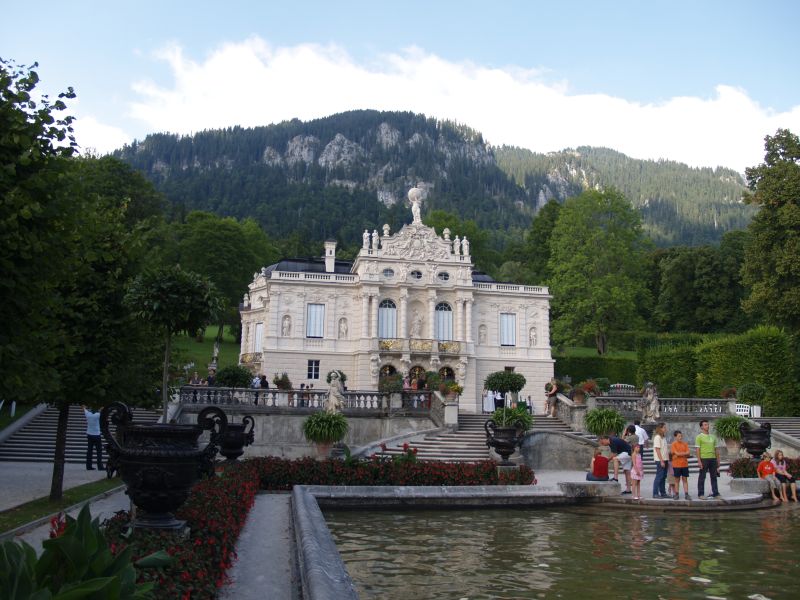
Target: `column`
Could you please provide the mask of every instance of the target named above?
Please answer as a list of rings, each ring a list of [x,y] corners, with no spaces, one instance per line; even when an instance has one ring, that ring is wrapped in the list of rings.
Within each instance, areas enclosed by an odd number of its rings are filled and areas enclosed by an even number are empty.
[[[378,309],[379,299],[377,294],[373,294],[375,295],[370,295],[371,307],[371,315],[370,319],[371,323],[371,337],[375,338],[378,337]]]
[[[435,314],[436,298],[436,294],[435,290],[430,290],[429,293],[428,304],[429,302],[428,319],[429,324],[428,331],[427,339],[435,339]]]
[[[408,294],[407,289],[403,288],[400,293],[400,301],[399,328],[397,335],[399,338],[404,339],[408,337],[407,320],[407,304]]]
[[[366,292],[362,292],[361,297],[362,302],[361,319],[361,338],[365,339],[369,337],[369,296]]]
[[[454,337],[455,341],[464,341],[465,339],[463,336],[463,301],[461,298],[457,298],[455,305],[454,333]]]
[[[465,337],[467,342],[472,342],[472,321],[473,299],[466,299],[466,333]]]

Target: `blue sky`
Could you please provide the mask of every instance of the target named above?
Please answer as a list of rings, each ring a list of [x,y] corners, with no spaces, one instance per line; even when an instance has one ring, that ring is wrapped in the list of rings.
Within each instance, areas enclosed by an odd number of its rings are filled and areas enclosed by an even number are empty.
[[[667,158],[698,166],[728,166],[741,170],[762,160],[764,136],[783,126],[800,133],[800,43],[795,31],[800,19],[800,3],[731,1],[613,2],[354,2],[87,2],[71,2],[39,2],[35,10],[22,2],[4,2],[0,27],[0,56],[25,64],[38,61],[43,91],[54,93],[73,85],[79,97],[70,107],[78,119],[76,129],[81,145],[105,152],[156,130],[183,133],[233,125],[256,126],[293,118],[309,119],[355,108],[413,111],[465,123],[483,132],[489,143],[516,145],[543,152],[584,145],[608,146],[638,158]]]

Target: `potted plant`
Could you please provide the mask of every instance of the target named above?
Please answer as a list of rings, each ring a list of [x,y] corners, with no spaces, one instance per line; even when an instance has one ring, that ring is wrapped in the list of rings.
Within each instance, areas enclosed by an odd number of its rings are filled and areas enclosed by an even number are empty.
[[[514,396],[514,401],[516,401],[516,396],[526,384],[526,380],[524,376],[518,373],[511,371],[499,371],[488,374],[484,382],[484,388],[488,390],[492,390],[502,393],[511,392]]]
[[[273,380],[274,385],[281,391],[288,391],[292,389],[292,384],[287,374],[284,370],[281,374],[275,373]]]
[[[522,442],[525,432],[532,426],[533,418],[524,407],[515,408],[497,408],[490,419],[485,422],[484,427],[487,436],[486,445],[494,449],[502,458],[502,466],[511,464],[508,458]]]
[[[449,400],[453,400],[459,396],[463,391],[463,387],[453,380],[448,380],[442,382],[439,387],[440,393],[445,396]]]
[[[725,441],[726,446],[729,457],[733,457],[738,455],[741,444],[741,435],[740,430],[741,424],[747,420],[738,415],[731,414],[716,419],[713,423],[713,428],[716,435]]]
[[[585,423],[587,431],[592,434],[597,436],[613,434],[618,435],[622,430],[626,422],[624,418],[618,411],[608,408],[597,408],[588,411],[585,416]]]
[[[318,411],[309,416],[303,423],[302,429],[305,437],[308,441],[316,444],[320,458],[327,457],[334,443],[339,442],[343,440],[349,428],[347,420],[342,413],[336,412]]]

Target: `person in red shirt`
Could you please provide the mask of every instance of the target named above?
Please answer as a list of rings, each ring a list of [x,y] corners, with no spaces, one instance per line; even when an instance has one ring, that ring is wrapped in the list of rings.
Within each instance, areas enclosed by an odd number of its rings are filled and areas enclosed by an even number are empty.
[[[757,468],[759,478],[766,480],[769,484],[772,497],[774,503],[778,503],[780,499],[776,493],[780,488],[781,486],[775,475],[776,471],[774,463],[771,462],[771,456],[767,451],[762,455],[762,459]]]
[[[586,478],[587,481],[609,481],[608,470],[609,459],[607,457],[603,456],[601,451],[598,447],[595,452],[591,462],[591,472],[587,473]]]

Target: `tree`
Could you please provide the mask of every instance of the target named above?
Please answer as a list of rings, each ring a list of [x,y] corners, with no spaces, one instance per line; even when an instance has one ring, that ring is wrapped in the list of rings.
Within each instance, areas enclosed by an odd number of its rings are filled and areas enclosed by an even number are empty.
[[[745,257],[742,271],[744,283],[751,289],[743,304],[745,310],[769,323],[787,327],[789,331],[800,331],[800,138],[788,130],[779,129],[774,136],[765,136],[765,161],[756,167],[745,169],[749,193],[745,195],[745,201],[761,208],[748,228],[750,236],[745,249]]]
[[[641,229],[641,218],[624,197],[614,190],[597,191],[589,190],[575,198],[569,199],[561,209],[550,239],[550,258],[548,266],[552,274],[549,284],[553,298],[553,338],[558,343],[576,343],[588,334],[594,336],[598,353],[606,353],[609,331],[615,329],[629,329],[639,327],[642,321],[639,308],[650,301],[645,279],[645,249],[647,245]]]
[[[539,212],[532,223],[525,241],[526,268],[525,276],[527,283],[537,285],[550,279],[549,263],[550,253],[550,240],[562,206],[555,200],[550,200]]]
[[[169,372],[172,336],[182,332],[192,333],[211,322],[223,308],[223,304],[213,284],[205,278],[195,273],[183,269],[177,265],[148,270],[136,277],[130,286],[125,297],[125,304],[131,308],[134,315],[152,324],[161,334],[164,348],[161,390],[165,423],[167,418]]]
[[[64,100],[75,97],[71,87],[52,104],[46,96],[36,99],[35,90],[39,80],[34,65],[29,69],[0,59],[0,272],[0,304],[3,308],[3,317],[0,321],[0,397],[8,401],[38,402],[50,397],[58,389],[58,375],[54,368],[65,339],[65,330],[58,316],[59,304],[52,292],[55,286],[71,272],[71,253],[63,251],[73,237],[75,216],[70,200],[62,191],[62,182],[68,159],[75,152],[75,143],[72,133],[72,117],[60,115],[67,109]]]

